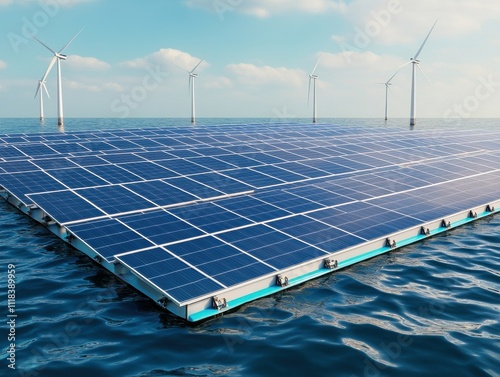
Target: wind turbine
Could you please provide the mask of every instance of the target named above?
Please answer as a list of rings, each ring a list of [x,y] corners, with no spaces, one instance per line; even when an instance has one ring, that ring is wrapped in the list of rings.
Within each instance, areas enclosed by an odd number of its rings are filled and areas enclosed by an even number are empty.
[[[419,65],[420,61],[419,62],[418,57],[427,41],[435,26],[438,20],[436,20],[426,37],[423,43],[413,58],[411,58],[409,62],[404,65],[412,64],[412,82],[411,103],[410,126],[416,126],[416,68],[418,67],[424,76],[427,78],[422,70]]]
[[[314,73],[318,65],[322,55],[321,53],[312,71],[309,75],[308,96],[308,103],[309,105],[311,86],[311,80],[313,83],[313,120],[312,118],[313,123],[317,123],[317,114],[316,93],[316,80],[320,77]]]
[[[392,84],[391,85],[391,81],[396,75],[399,71],[399,70],[395,72],[387,82],[383,83],[385,86],[385,121],[389,120],[388,119],[388,92],[389,88]]]
[[[45,74],[44,77],[40,80],[38,82],[37,91],[36,89],[35,98],[39,93],[40,99],[39,98],[40,104],[40,123],[43,124],[44,122],[44,113],[43,96],[43,92],[44,90],[48,98],[50,98],[49,94],[47,90],[46,84],[45,80],[46,76]]]
[[[191,97],[191,123],[194,124],[196,123],[195,106],[195,79],[198,75],[195,71],[200,64],[205,60],[201,59],[195,67],[190,71],[188,71],[189,77],[189,85]]]
[[[55,55],[54,56],[49,64],[49,65],[42,80],[40,80],[44,82],[43,87],[45,84],[45,79],[48,75],[57,60],[57,78],[58,110],[58,126],[64,126],[63,109],[62,89],[61,66],[61,60],[66,60],[68,56],[61,53],[69,46],[69,44],[84,30],[82,29],[60,50],[57,52],[52,49],[45,44],[33,35],[31,36]]]

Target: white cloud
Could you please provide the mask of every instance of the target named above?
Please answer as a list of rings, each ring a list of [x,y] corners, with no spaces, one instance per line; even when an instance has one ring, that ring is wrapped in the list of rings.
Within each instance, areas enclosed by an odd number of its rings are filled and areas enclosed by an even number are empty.
[[[332,11],[345,12],[346,6],[343,0],[333,1],[335,0],[254,0],[250,1],[246,0],[234,0],[230,1],[222,0],[184,0],[185,4],[191,7],[201,8],[215,12],[219,14],[222,18],[224,13],[233,11],[248,14],[260,18],[265,18],[282,13],[295,12],[322,13]]]
[[[204,88],[211,89],[223,89],[230,88],[234,85],[233,84],[232,80],[226,77],[222,76],[219,76],[215,77],[209,77],[200,82],[200,84],[202,84]]]
[[[438,2],[433,0],[423,0],[417,1],[395,0],[390,1],[380,0],[356,0],[346,3],[345,18],[353,24],[352,28],[343,36],[334,35],[331,39],[340,44],[345,42],[359,49],[365,49],[371,42],[376,41],[387,45],[398,44],[417,43],[423,41],[433,22],[437,19],[439,20],[433,33],[443,37],[459,37],[473,32],[480,31],[485,21],[496,20],[500,17],[500,3],[496,0],[443,0]]]
[[[241,83],[245,85],[265,85],[271,83],[279,83],[288,86],[297,87],[301,86],[307,74],[303,71],[298,69],[292,69],[284,67],[276,67],[265,66],[259,67],[252,64],[244,63],[239,64],[229,64],[227,68],[237,79]]]
[[[111,68],[110,64],[93,57],[84,57],[77,55],[70,55],[67,60],[69,67],[80,70],[93,70],[98,71],[107,70]]]
[[[185,52],[176,49],[166,48],[155,52],[142,58],[138,58],[130,61],[123,62],[122,65],[131,68],[138,68],[145,69],[145,68],[158,65],[163,66],[167,66],[172,64],[184,70],[189,71],[191,70],[200,62],[201,58],[195,57]],[[203,70],[209,64],[204,60],[197,69],[197,71]]]
[[[7,64],[5,61],[1,60],[0,61],[0,70],[5,69],[6,69],[8,65]]]

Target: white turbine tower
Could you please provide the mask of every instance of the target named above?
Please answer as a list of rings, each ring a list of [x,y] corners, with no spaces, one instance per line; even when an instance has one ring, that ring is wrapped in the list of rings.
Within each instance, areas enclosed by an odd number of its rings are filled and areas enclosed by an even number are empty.
[[[394,73],[394,74],[387,82],[383,83],[385,86],[385,121],[389,120],[388,119],[388,94],[389,88],[392,84],[391,85],[391,80],[395,77],[399,70]]]
[[[45,79],[46,79],[46,75],[44,75],[44,77],[40,80],[38,82],[37,91],[36,89],[35,98],[39,93],[40,109],[40,123],[43,124],[44,122],[44,113],[43,92],[45,91],[46,94],[48,98],[50,98],[49,94],[47,90]]]
[[[418,67],[424,76],[426,75],[422,70],[419,65],[420,61],[417,59],[427,41],[437,22],[436,20],[420,48],[417,52],[414,57],[410,59],[410,62],[404,65],[412,64],[412,82],[411,103],[410,126],[416,126],[416,68]]]
[[[201,59],[195,67],[190,71],[188,71],[189,77],[189,84],[191,99],[191,123],[194,124],[196,123],[195,106],[195,79],[198,75],[195,71],[200,64],[205,60]]]
[[[57,79],[58,111],[58,126],[64,126],[63,108],[62,89],[61,66],[61,60],[66,60],[68,56],[61,53],[69,46],[69,44],[84,30],[82,29],[60,50],[57,52],[52,49],[45,44],[33,35],[32,37],[54,54],[54,56],[49,64],[43,79],[41,81],[45,81],[44,79],[47,77],[55,63],[57,60]]]
[[[308,96],[308,103],[309,105],[311,86],[311,80],[313,83],[313,120],[312,118],[313,123],[317,123],[317,113],[316,92],[316,80],[320,77],[314,73],[318,65],[322,55],[321,53],[312,71],[309,75]]]

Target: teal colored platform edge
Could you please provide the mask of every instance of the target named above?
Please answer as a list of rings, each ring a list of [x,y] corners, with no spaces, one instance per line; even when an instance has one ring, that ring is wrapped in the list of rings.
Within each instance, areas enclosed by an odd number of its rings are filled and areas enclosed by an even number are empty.
[[[338,267],[332,270],[326,268],[322,268],[291,279],[286,287],[282,287],[277,285],[262,289],[258,291],[248,294],[227,302],[227,306],[221,310],[210,308],[194,313],[188,316],[187,320],[191,322],[197,322],[221,314],[244,304],[276,293],[288,288],[301,284],[305,282],[360,262],[400,248],[420,241],[477,220],[494,214],[500,211],[496,210],[495,211],[478,213],[476,218],[467,217],[463,219],[451,223],[449,227],[440,227],[430,231],[430,235],[425,235],[421,234],[398,242],[396,248],[384,247],[373,250],[345,260],[338,263]]]

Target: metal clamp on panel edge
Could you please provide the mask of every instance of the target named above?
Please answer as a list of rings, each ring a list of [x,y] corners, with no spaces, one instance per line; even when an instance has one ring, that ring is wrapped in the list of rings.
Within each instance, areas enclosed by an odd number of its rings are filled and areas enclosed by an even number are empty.
[[[429,228],[426,228],[422,226],[420,230],[420,235],[430,236],[428,235],[430,235],[430,231]]]
[[[163,296],[161,297],[156,301],[164,308],[166,308],[169,301],[169,299],[165,296]]]
[[[390,247],[392,249],[397,247],[397,244],[395,240],[392,240],[388,238],[387,237],[385,245],[386,247]]]
[[[470,210],[468,216],[468,217],[472,219],[476,219],[478,215],[477,216],[477,212],[472,212],[474,211]]]
[[[449,220],[447,223],[447,221],[443,219],[441,223],[441,227],[444,228],[449,228],[451,227],[451,223]]]
[[[212,307],[218,310],[221,310],[227,307],[227,300],[224,298],[221,299],[216,296],[215,295],[212,299]]]
[[[486,210],[486,212],[495,212],[495,207],[491,205],[487,205]]]
[[[288,286],[289,282],[287,277],[280,274],[281,275],[277,275],[276,280],[276,285],[278,285],[282,287],[284,287]]]
[[[338,267],[338,261],[333,259],[327,258],[324,261],[324,268],[326,268],[332,270],[337,269]]]

